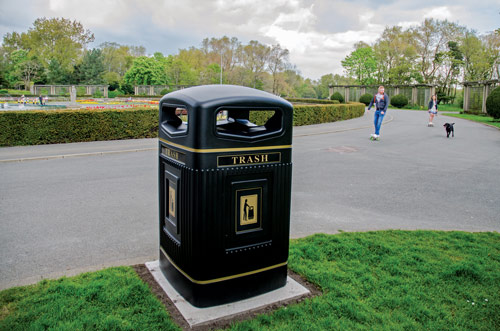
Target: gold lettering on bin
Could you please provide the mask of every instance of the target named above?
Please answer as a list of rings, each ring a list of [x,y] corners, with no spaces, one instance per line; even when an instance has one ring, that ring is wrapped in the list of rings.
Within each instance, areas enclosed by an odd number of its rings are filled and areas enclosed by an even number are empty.
[[[281,152],[275,152],[273,153],[251,154],[236,155],[220,156],[217,157],[217,167],[226,167],[242,165],[255,164],[277,163],[281,162]]]
[[[167,157],[173,159],[182,163],[184,163],[184,154],[175,150],[162,146],[162,154]]]

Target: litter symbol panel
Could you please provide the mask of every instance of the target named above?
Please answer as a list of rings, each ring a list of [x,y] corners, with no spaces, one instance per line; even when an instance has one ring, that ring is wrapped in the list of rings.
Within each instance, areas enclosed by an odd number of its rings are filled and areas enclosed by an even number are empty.
[[[176,190],[174,186],[173,185],[169,185],[169,189],[168,210],[169,218],[176,218]]]
[[[236,190],[236,212],[235,219],[236,227],[236,232],[243,232],[258,229],[260,229],[262,225],[262,187],[254,188]]]
[[[253,194],[251,195],[245,195],[240,197],[240,225],[245,225],[257,223],[258,201],[258,194]]]

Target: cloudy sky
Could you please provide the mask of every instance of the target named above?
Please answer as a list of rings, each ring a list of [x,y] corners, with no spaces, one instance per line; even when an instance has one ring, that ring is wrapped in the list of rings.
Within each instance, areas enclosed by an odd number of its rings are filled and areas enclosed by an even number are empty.
[[[422,0],[418,1],[392,0],[381,1],[359,0],[145,0],[0,0],[0,36],[12,31],[25,32],[38,17],[62,17],[77,20],[94,33],[95,41],[91,47],[95,47],[106,41],[129,45],[145,46],[148,54],[159,51],[166,55],[177,53],[180,48],[199,47],[204,38],[228,36],[238,38],[243,44],[253,39],[269,45],[278,43],[290,50],[290,60],[305,77],[316,79],[327,73],[342,73],[341,60],[353,50],[353,43],[360,41],[374,43],[386,26],[400,25],[406,27],[421,23],[425,18],[445,19],[461,24],[482,34],[500,28],[500,0]]]

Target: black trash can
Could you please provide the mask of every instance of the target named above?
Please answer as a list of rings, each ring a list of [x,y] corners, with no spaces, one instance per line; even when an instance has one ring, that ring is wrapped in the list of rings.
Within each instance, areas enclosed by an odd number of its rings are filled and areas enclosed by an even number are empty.
[[[222,85],[210,85],[185,89],[167,94],[160,100],[159,145],[159,196],[160,268],[172,285],[194,306],[206,307],[243,299],[276,289],[286,285],[289,236],[292,164],[291,160],[293,111],[292,105],[283,99],[266,92],[240,86]]]

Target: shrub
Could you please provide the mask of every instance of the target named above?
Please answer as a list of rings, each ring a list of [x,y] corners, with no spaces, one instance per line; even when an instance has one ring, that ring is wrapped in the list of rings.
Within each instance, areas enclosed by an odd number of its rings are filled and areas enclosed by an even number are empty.
[[[372,94],[368,93],[364,94],[360,97],[359,102],[363,103],[367,106],[369,105],[374,96]]]
[[[0,92],[0,94],[8,94],[8,90],[4,89],[1,89]]]
[[[103,93],[98,89],[96,89],[92,95],[92,97],[97,98],[101,98],[103,97]]]
[[[401,94],[400,94],[392,97],[390,100],[391,105],[398,108],[401,108],[407,105],[408,104],[408,100],[406,96]]]
[[[330,98],[332,100],[337,100],[341,103],[345,102],[344,101],[344,98],[340,92],[335,92],[335,94],[334,92]]]
[[[83,110],[85,109],[49,111],[51,110],[30,111],[0,112],[0,146],[10,146],[31,145],[123,139],[152,138],[158,135],[158,107],[139,107],[127,109]],[[362,116],[364,112],[364,105],[360,103],[348,103],[350,104],[294,105],[293,125],[297,126],[338,121]],[[250,119],[255,123],[260,123],[267,118],[265,112],[251,112],[260,116]]]
[[[304,98],[284,98],[288,101],[292,103],[297,103],[316,104],[337,104],[340,102],[337,100],[320,99]]]
[[[500,119],[500,87],[496,87],[490,94],[486,100],[486,108],[488,115],[494,118],[495,119]]]
[[[158,107],[139,107],[138,108],[101,110],[64,110],[18,111],[0,112],[0,146],[32,145],[106,140],[147,138],[157,137],[158,129]]]
[[[163,96],[173,91],[173,89],[163,89],[160,91],[160,95]]]

